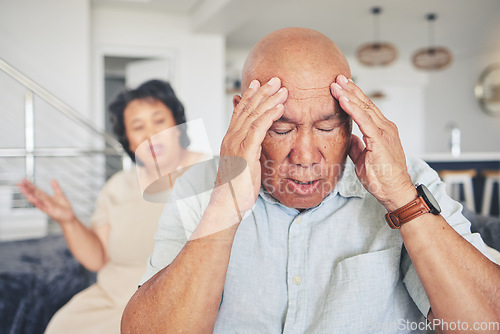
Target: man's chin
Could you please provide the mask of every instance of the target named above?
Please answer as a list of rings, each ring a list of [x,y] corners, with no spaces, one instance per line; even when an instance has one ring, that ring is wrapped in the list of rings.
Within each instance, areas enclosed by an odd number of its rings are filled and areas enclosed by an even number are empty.
[[[331,191],[330,187],[325,187],[323,180],[306,185],[295,185],[287,179],[285,183],[280,183],[281,187],[272,187],[274,186],[267,187],[264,183],[264,186],[268,192],[282,204],[288,207],[300,210],[304,210],[315,207],[320,204],[323,200]]]
[[[283,194],[283,196],[276,197],[282,204],[288,207],[297,209],[298,210],[304,210],[312,208],[320,204],[324,198],[320,194],[316,193],[305,196],[301,196],[292,194]]]

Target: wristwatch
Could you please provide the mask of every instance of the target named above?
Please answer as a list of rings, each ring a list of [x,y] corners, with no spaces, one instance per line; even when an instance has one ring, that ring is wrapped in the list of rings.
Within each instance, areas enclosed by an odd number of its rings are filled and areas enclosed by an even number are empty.
[[[442,211],[438,203],[426,186],[419,184],[416,188],[418,194],[417,198],[404,206],[392,212],[388,212],[385,216],[386,221],[392,229],[399,229],[404,224],[426,213],[430,213],[437,215]]]

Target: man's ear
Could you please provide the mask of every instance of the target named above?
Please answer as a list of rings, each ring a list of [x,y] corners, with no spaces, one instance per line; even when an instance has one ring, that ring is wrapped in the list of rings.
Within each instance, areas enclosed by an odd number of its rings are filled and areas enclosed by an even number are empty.
[[[236,107],[239,103],[241,101],[242,97],[238,95],[235,95],[233,98],[233,108],[237,108]]]

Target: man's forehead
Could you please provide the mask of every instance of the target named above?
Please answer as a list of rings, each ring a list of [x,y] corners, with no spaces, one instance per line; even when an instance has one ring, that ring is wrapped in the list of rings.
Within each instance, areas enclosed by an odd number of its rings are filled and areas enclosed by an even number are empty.
[[[313,115],[316,117],[311,117],[311,121],[315,122],[328,121],[330,120],[335,121],[342,119],[342,113],[340,112],[335,111],[333,112],[329,112],[323,114],[319,114]],[[302,117],[298,118],[297,115],[293,115],[289,113],[285,114],[274,123],[301,123]]]
[[[333,95],[332,97],[329,86],[317,87],[307,88],[295,87],[288,85],[284,82],[283,87],[287,88],[288,92],[288,99],[297,100],[303,100],[319,98],[324,99],[333,99]]]
[[[322,121],[327,120],[336,120],[344,118],[345,113],[341,108],[336,99],[330,94],[324,94],[324,90],[321,94],[309,92],[306,94],[301,94],[299,98],[289,96],[284,104],[285,108],[283,116],[276,122],[301,123],[305,123]]]
[[[296,73],[284,72],[273,74],[280,78],[282,86],[288,90],[288,99],[295,99],[300,100],[324,97],[329,97],[333,98],[330,90],[330,86],[335,79],[335,76],[330,73],[323,72],[323,73],[304,70]]]

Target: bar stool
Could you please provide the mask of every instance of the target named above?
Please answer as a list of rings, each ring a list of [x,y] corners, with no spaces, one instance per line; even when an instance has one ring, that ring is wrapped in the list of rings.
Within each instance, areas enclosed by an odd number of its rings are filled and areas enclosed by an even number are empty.
[[[486,216],[490,215],[491,202],[493,195],[493,186],[495,182],[498,183],[498,189],[499,203],[500,201],[500,170],[485,170],[481,173],[485,178],[485,183],[483,195],[483,200],[481,214]]]
[[[446,182],[448,194],[454,199],[458,201],[460,200],[460,185],[464,186],[463,187],[463,191],[465,200],[465,204],[469,210],[475,211],[475,206],[473,186],[472,180],[477,174],[476,169],[467,169],[463,170],[442,170],[438,172],[438,173],[445,184]]]

